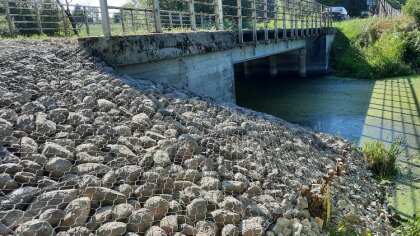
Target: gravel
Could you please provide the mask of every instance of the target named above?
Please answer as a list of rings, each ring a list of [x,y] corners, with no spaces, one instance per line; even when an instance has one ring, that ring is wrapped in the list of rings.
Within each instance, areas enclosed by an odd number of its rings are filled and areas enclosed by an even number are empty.
[[[231,104],[218,102],[187,91],[114,73],[98,58],[78,46],[76,40],[0,40],[0,232],[28,235],[167,235],[261,235],[320,235],[325,233],[325,202],[327,187],[331,204],[331,223],[336,225],[342,219],[357,232],[369,231],[379,235],[390,235],[392,231],[384,193],[366,166],[362,155],[345,140],[290,124],[272,116],[241,108]]]

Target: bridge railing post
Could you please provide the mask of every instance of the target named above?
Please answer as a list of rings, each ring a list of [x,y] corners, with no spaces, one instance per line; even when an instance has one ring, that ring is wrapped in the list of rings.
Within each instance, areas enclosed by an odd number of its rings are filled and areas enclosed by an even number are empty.
[[[264,7],[263,5],[264,13],[263,11],[264,25],[264,37],[265,41],[268,41],[269,40],[268,27],[268,1],[266,0],[263,1]]]
[[[102,21],[102,25],[103,33],[105,37],[110,37],[111,35],[111,31],[109,17],[108,7],[107,0],[100,0],[100,5]]]
[[[9,34],[12,36],[14,36],[14,33],[13,20],[11,16],[9,4],[9,0],[6,0],[5,3],[5,7],[7,22],[8,22]]]
[[[215,8],[215,19],[216,29],[218,30],[222,30],[224,29],[223,16],[223,9],[222,0],[214,0]]]
[[[288,0],[282,0],[282,15],[283,27],[282,25],[283,29],[283,37],[284,39],[287,38],[287,26],[286,15],[287,7],[287,3],[286,1]]]
[[[160,7],[159,0],[153,0],[153,8],[155,24],[155,32],[157,33],[161,33],[162,31],[161,16],[160,11]]]
[[[243,25],[242,8],[242,0],[237,0],[237,11],[238,27],[239,39],[239,43],[243,43],[244,42],[243,35]]]
[[[278,1],[276,0],[274,2],[274,14],[273,12],[274,16],[274,35],[275,33],[274,37],[277,42],[278,38]]]
[[[251,4],[252,14],[252,34],[253,42],[257,42],[257,17],[256,4],[255,0],[252,0]]]
[[[196,15],[195,11],[194,0],[189,0],[189,5],[190,19],[190,23],[191,29],[192,31],[196,31],[197,30],[196,25]]]

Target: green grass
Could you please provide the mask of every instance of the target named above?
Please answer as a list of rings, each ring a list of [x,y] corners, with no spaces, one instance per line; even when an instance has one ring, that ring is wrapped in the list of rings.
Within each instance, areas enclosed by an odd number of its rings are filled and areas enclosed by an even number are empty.
[[[404,146],[406,142],[401,138],[397,138],[391,142],[390,146],[388,149],[383,142],[377,141],[372,141],[364,143],[362,150],[363,154],[364,152],[365,157],[369,164],[370,168],[375,172],[377,176],[381,178],[394,176],[397,172],[397,157],[405,150]]]
[[[413,220],[410,220],[408,223],[404,224],[397,229],[397,233],[400,235],[409,236],[416,236],[420,235],[420,215]]]
[[[420,66],[420,31],[418,25],[410,18],[406,17],[402,17],[395,19],[382,19],[375,17],[364,19],[355,19],[347,21],[335,23],[334,25],[338,30],[332,51],[332,61],[335,72],[338,76],[379,79],[381,78],[408,75],[416,73]]]

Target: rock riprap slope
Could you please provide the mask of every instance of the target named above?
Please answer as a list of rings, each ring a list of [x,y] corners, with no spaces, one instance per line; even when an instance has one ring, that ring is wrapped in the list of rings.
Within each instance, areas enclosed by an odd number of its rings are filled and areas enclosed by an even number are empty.
[[[91,56],[71,40],[2,40],[0,47],[0,234],[39,235],[199,235],[318,235],[325,231],[327,207],[331,209],[331,225],[343,220],[358,231],[368,230],[384,236],[389,230],[388,214],[383,207],[383,195],[365,164],[360,154],[338,138],[297,127],[270,116],[257,113],[228,104],[219,104],[186,91],[118,75],[97,58]]]

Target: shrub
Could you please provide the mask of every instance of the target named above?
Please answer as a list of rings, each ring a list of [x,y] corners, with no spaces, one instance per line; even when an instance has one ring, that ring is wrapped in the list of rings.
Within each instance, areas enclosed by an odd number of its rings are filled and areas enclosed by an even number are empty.
[[[395,175],[397,172],[397,165],[396,167],[397,156],[403,152],[405,148],[404,149],[405,140],[401,138],[398,138],[391,142],[390,148],[387,148],[383,142],[377,141],[366,142],[362,148],[362,152],[364,153],[365,157],[368,162],[370,167],[380,178]]]
[[[409,15],[413,17],[417,23],[418,24],[420,24],[420,0],[408,0],[405,6],[402,7],[404,13]]]
[[[420,31],[418,25],[409,17],[402,16],[396,19],[382,19],[375,17],[364,19],[358,19],[336,23],[338,30],[332,51],[332,64],[338,76],[344,76],[362,78],[371,78],[375,79],[387,77],[408,75],[414,73],[419,70],[420,60]]]

